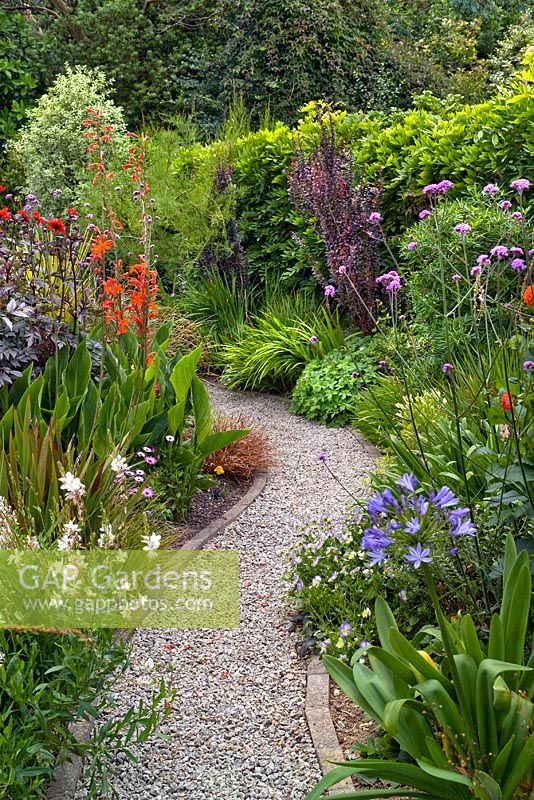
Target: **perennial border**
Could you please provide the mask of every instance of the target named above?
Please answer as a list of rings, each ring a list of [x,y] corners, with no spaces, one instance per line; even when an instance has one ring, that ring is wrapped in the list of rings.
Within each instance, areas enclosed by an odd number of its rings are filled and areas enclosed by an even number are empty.
[[[255,475],[251,486],[241,499],[220,516],[182,545],[179,549],[184,550],[190,550],[201,549],[228,525],[237,519],[257,498],[263,491],[267,483],[269,470],[258,470]],[[56,765],[52,781],[48,789],[47,800],[73,800],[82,773],[83,763],[83,757],[71,753],[66,761]],[[70,731],[80,744],[86,744],[90,739],[96,720],[80,720],[72,724]]]

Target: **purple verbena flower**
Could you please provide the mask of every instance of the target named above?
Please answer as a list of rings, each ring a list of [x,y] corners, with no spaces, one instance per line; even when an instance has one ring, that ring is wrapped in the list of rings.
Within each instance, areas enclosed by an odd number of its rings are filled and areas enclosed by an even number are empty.
[[[444,363],[442,366],[442,372],[447,373],[448,373],[454,370],[454,366],[452,364],[448,363]]]
[[[456,273],[452,275],[452,280],[456,282],[459,282],[462,278],[462,276],[460,274]]]
[[[472,230],[471,226],[469,224],[465,223],[458,223],[454,228],[454,232],[455,232],[461,235],[466,235],[466,234],[471,232]]]
[[[511,218],[517,221],[522,221],[523,219],[523,215],[521,212],[517,211],[516,211],[511,214]]]
[[[412,251],[417,248],[418,244],[418,242],[416,241],[411,241],[406,245],[406,249],[409,251]]]
[[[510,183],[510,187],[516,191],[521,194],[524,191],[530,189],[530,181],[524,178],[520,178],[515,180]]]
[[[336,288],[332,285],[329,284],[324,287],[324,293],[325,297],[334,297],[336,293]]]
[[[512,269],[518,272],[522,272],[526,270],[527,266],[525,260],[521,258],[516,258],[512,260],[510,265]]]
[[[508,200],[505,200],[501,202],[500,201],[499,206],[501,210],[505,211],[509,210],[512,206],[512,202]]]
[[[428,209],[424,209],[420,212],[419,213],[419,219],[422,220],[426,219],[431,215],[431,211]]]
[[[493,183],[489,183],[482,189],[482,193],[490,195],[497,194],[495,193],[499,192],[499,187]]]
[[[507,247],[502,245],[498,245],[490,250],[490,255],[495,257],[500,260],[507,258],[509,255],[509,251]]]
[[[382,218],[382,217],[380,213],[376,211],[373,211],[369,216],[369,222],[375,224],[380,222]]]
[[[482,266],[478,265],[476,265],[472,267],[470,271],[470,276],[475,277],[481,274],[482,270]]]
[[[529,372],[534,370],[534,361],[530,360],[525,360],[522,366],[523,370]]]
[[[312,335],[309,339],[309,343],[313,345],[317,344],[318,341],[318,337],[314,335]]]

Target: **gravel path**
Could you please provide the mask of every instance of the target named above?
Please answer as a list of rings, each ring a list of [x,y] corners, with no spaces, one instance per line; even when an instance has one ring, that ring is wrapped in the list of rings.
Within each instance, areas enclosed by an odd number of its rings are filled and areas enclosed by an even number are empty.
[[[295,541],[294,520],[340,513],[350,498],[317,459],[317,453],[325,453],[332,469],[354,494],[362,494],[373,461],[364,444],[347,429],[327,429],[290,414],[283,399],[260,394],[229,393],[217,385],[209,386],[215,412],[240,412],[263,427],[271,436],[278,458],[263,494],[233,523],[214,539],[209,547],[240,550],[241,563],[241,627],[231,630],[193,630],[139,631],[134,638],[135,667],[130,668],[117,691],[125,707],[145,693],[146,660],[151,657],[156,665],[147,671],[152,679],[164,675],[177,691],[172,714],[163,729],[169,741],[151,740],[137,749],[138,764],[120,763],[118,787],[120,800],[206,800],[302,800],[321,775],[304,717],[305,665],[296,655],[296,637],[288,631],[287,611],[281,598],[280,581],[285,565],[279,553]]]

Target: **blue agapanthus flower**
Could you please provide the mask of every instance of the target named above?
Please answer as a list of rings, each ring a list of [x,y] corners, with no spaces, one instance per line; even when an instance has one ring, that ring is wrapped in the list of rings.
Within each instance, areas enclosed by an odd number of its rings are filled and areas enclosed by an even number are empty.
[[[361,541],[361,548],[367,551],[371,565],[379,564],[397,553],[403,560],[417,569],[432,562],[432,547],[437,542],[443,542],[447,536],[451,541],[463,536],[474,537],[478,531],[472,520],[470,509],[460,507],[460,501],[448,486],[443,486],[437,491],[430,491],[427,495],[420,487],[414,474],[406,473],[396,481],[395,492],[389,488],[375,494],[368,500],[367,511],[371,524],[364,532]]]

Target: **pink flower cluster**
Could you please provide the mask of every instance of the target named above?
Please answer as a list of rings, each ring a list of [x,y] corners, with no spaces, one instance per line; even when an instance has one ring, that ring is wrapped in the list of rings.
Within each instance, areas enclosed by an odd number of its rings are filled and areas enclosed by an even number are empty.
[[[380,276],[376,279],[376,283],[384,287],[385,290],[389,293],[395,293],[402,289],[402,283],[400,277],[396,271],[391,271]]]

